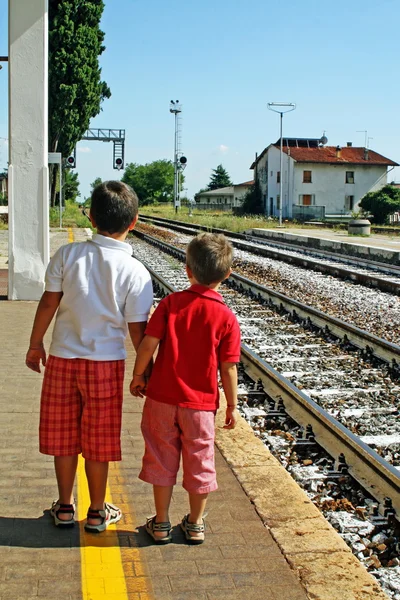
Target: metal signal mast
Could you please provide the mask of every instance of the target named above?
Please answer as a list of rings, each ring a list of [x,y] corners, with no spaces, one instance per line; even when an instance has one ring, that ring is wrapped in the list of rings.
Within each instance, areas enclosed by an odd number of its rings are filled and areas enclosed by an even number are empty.
[[[174,202],[175,212],[177,213],[180,206],[180,173],[186,166],[187,162],[187,158],[182,155],[181,146],[181,123],[180,114],[182,111],[182,107],[178,100],[170,100],[170,112],[175,115],[175,124],[174,147]]]

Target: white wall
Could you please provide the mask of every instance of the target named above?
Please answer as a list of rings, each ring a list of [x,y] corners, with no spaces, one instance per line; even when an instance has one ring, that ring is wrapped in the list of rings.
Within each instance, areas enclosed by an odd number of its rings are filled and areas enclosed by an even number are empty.
[[[345,195],[354,195],[354,205],[353,210],[357,210],[358,203],[367,192],[379,189],[386,184],[386,166],[345,165],[331,165],[307,163],[295,163],[293,184],[293,204],[300,204],[299,195],[304,194],[315,194],[315,205],[325,206],[325,214],[340,214],[348,212],[345,208]],[[354,171],[354,184],[345,184],[345,177],[346,171]],[[305,170],[312,171],[312,183],[303,183],[303,174]]]
[[[272,145],[263,157],[259,161],[257,171],[266,214],[270,216],[278,217],[278,211],[277,198],[280,192],[280,183],[277,182],[277,174],[280,170],[280,149]],[[283,173],[282,182],[282,217],[285,218],[291,217],[291,210],[293,194],[293,168],[294,160],[283,152],[282,169]],[[268,172],[265,168],[268,163]],[[271,197],[272,199],[272,212],[271,209]]]
[[[245,186],[235,185],[234,188],[233,205],[234,207],[238,207],[242,205],[243,203],[244,198],[246,194],[249,189],[249,186]]]
[[[40,299],[43,289],[44,273],[49,260],[49,218],[48,191],[47,70],[48,59],[47,0],[10,0],[9,5],[9,164],[8,177],[9,227],[9,272],[8,291],[9,299],[30,300]]]

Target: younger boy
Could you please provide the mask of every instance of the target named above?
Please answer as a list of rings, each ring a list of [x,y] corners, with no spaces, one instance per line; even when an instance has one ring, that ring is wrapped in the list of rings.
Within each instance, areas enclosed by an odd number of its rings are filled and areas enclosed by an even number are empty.
[[[38,305],[26,358],[26,366],[40,373],[40,362],[46,367],[42,389],[40,419],[40,452],[53,455],[59,494],[50,511],[56,525],[62,527],[74,526],[74,510],[73,489],[79,453],[83,454],[91,503],[87,516],[86,531],[103,532],[109,524],[120,521],[121,509],[105,502],[109,461],[121,461],[120,437],[122,409],[124,368],[126,355],[125,340],[128,329],[135,349],[142,340],[153,297],[151,279],[145,267],[132,256],[132,248],[125,240],[128,232],[134,228],[138,217],[138,200],[134,191],[123,182],[109,181],[96,186],[91,197],[90,219],[97,232],[89,242],[67,244],[58,249],[48,265],[45,280],[45,291]],[[57,310],[48,360],[43,344],[43,338]]]
[[[225,428],[233,429],[237,421],[237,363],[240,359],[240,331],[236,317],[226,305],[217,290],[231,272],[233,248],[225,236],[218,234],[202,233],[191,241],[187,248],[186,270],[191,286],[186,290],[169,295],[160,302],[146,329],[144,338],[138,349],[130,390],[134,396],[142,396],[145,391],[148,395],[143,409],[142,430],[145,442],[145,451],[140,478],[153,485],[156,515],[146,521],[146,530],[157,544],[171,542],[171,524],[169,520],[169,507],[181,456],[183,464],[183,486],[189,494],[190,513],[183,518],[181,525],[188,543],[201,544],[204,540],[205,527],[203,517],[208,494],[217,488],[214,460],[214,419],[219,405],[218,368],[227,402]],[[145,372],[157,347],[158,353],[149,382],[146,388]]]

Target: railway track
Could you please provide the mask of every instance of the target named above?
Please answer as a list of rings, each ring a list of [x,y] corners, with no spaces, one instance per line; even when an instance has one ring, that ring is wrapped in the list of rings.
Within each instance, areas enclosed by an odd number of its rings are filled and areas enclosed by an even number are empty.
[[[231,287],[225,286],[222,292],[226,302],[237,314],[243,332],[242,363],[253,379],[262,382],[262,387],[272,402],[272,412],[277,411],[275,403],[282,400],[287,413],[303,428],[310,430],[320,446],[337,459],[344,453],[349,473],[384,507],[387,496],[391,499],[394,508],[400,515],[400,476],[397,468],[400,464],[398,422],[398,409],[395,400],[400,388],[395,380],[399,375],[398,366],[400,347],[385,341],[309,307],[302,306],[239,275],[229,279]],[[185,256],[182,251],[143,234],[137,233],[146,245],[134,244],[135,254],[149,269],[159,294],[164,294],[187,286],[187,280],[180,263]],[[371,415],[379,414],[384,426],[380,430],[382,436],[392,431],[389,444],[376,447],[380,454],[358,437],[380,433],[377,419],[369,424]],[[355,419],[350,416],[357,406]]]
[[[336,253],[317,250],[309,251],[303,248],[297,250],[293,244],[273,241],[265,241],[254,236],[213,228],[213,231],[224,233],[236,248],[262,256],[326,274],[380,290],[385,292],[400,295],[400,266],[392,265],[360,258],[340,256]],[[189,235],[196,235],[199,231],[208,229],[204,226],[192,224],[188,225],[181,222],[157,217],[147,217],[140,214],[140,220],[145,223],[152,223],[160,227],[165,227]]]

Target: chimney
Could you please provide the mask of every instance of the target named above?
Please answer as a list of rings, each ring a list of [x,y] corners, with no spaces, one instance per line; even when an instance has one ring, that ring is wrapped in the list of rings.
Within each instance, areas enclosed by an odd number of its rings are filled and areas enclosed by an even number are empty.
[[[368,148],[364,148],[364,160],[368,161],[369,159],[369,150]]]
[[[347,147],[352,147],[352,142],[347,142]]]
[[[341,147],[338,145],[336,148],[336,158],[341,158]]]

